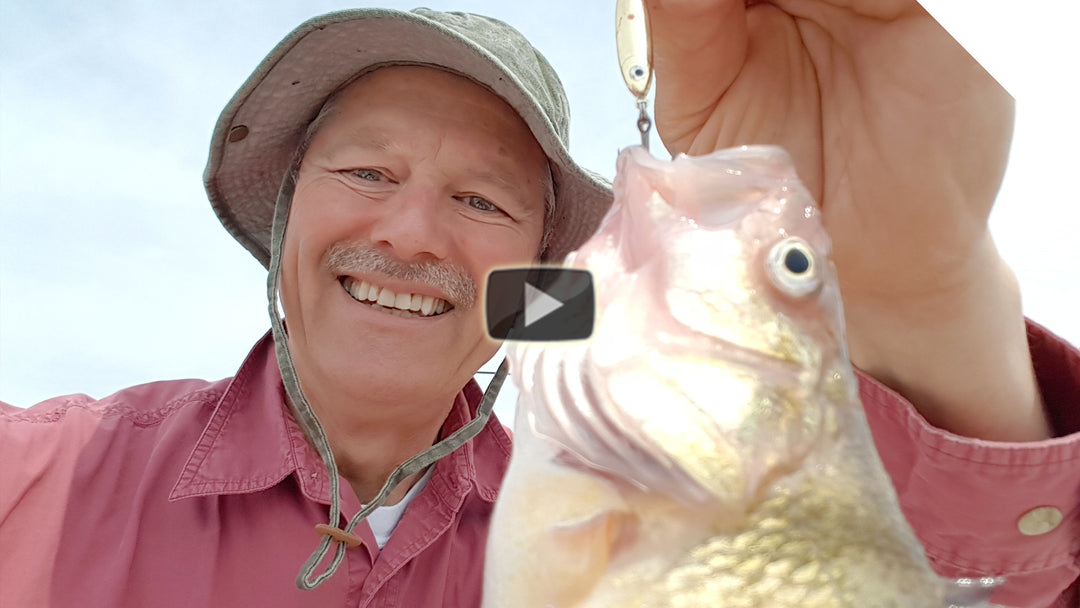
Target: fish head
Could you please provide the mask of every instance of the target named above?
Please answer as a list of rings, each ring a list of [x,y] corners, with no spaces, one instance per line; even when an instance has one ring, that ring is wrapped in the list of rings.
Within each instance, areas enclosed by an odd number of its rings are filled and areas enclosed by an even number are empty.
[[[651,475],[638,463],[628,473],[643,486],[663,487],[690,500],[722,498],[728,504],[744,504],[768,479],[795,468],[835,422],[826,404],[857,404],[855,383],[846,352],[840,294],[820,210],[797,176],[788,153],[777,147],[758,146],[730,149],[702,157],[678,156],[669,162],[657,160],[641,147],[628,148],[619,155],[614,207],[594,237],[570,257],[569,264],[590,269],[597,287],[597,322],[586,362],[588,381],[624,429],[637,428],[639,441],[660,465]]]
[[[783,367],[820,368],[827,346],[839,351],[832,356],[845,357],[841,303],[835,270],[830,260],[830,241],[822,223],[820,210],[796,175],[790,157],[781,147],[755,146],[726,150],[720,155],[692,158],[680,155],[670,162],[657,160],[641,147],[628,148],[619,156],[615,206],[596,235],[572,256],[571,263],[591,269],[597,284],[605,287],[596,295],[600,312],[630,295],[644,312],[619,332],[668,339],[676,336],[790,364]]]

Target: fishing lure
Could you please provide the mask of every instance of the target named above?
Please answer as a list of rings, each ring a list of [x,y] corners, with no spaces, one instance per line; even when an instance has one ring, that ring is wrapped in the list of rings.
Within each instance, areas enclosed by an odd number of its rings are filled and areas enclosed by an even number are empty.
[[[642,0],[616,0],[616,43],[621,74],[628,89],[635,98],[639,112],[637,126],[640,133],[642,147],[648,149],[652,121],[648,113],[648,97],[653,77],[651,43],[647,13]]]

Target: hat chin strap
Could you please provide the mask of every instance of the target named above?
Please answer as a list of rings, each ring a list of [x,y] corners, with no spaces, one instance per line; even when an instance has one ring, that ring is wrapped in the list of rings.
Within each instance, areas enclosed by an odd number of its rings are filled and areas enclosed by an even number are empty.
[[[267,297],[277,360],[293,417],[323,461],[329,473],[330,491],[329,523],[314,526],[322,536],[319,546],[304,564],[296,579],[296,586],[305,590],[316,588],[334,574],[343,560],[347,549],[360,544],[361,540],[353,532],[358,524],[385,502],[392,490],[404,480],[417,473],[459,448],[475,436],[486,426],[508,370],[508,364],[505,357],[484,393],[476,417],[447,437],[399,465],[390,475],[375,498],[361,509],[343,528],[338,527],[341,518],[338,469],[326,433],[303,393],[288,346],[287,335],[277,304],[281,267],[281,255],[286,225],[295,187],[295,175],[291,170],[283,180],[276,203],[271,236],[271,255],[267,285]],[[325,557],[335,540],[337,545],[333,559],[323,572],[316,576],[315,568]]]

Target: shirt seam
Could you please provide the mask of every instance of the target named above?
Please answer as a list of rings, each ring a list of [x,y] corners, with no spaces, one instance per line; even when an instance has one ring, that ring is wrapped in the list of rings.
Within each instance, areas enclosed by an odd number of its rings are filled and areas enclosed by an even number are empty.
[[[402,547],[395,549],[392,554],[382,563],[386,564],[385,568],[377,568],[380,560],[377,560],[369,575],[374,575],[379,579],[375,587],[371,589],[369,601],[379,596],[404,568],[409,563],[422,554],[424,550],[436,543],[450,529],[457,518],[458,513],[440,500],[433,505],[440,511],[428,515],[435,515],[439,517],[428,517],[425,521],[425,530],[416,539]],[[391,533],[391,542],[394,537]]]
[[[136,427],[145,428],[160,424],[177,411],[194,402],[207,403],[219,399],[222,393],[220,389],[202,389],[170,399],[161,407],[151,410],[142,410],[126,405],[110,405],[103,407],[94,407],[100,400],[90,402],[77,400],[73,398],[57,408],[53,408],[44,413],[24,414],[20,413],[12,414],[4,413],[3,417],[14,423],[41,424],[49,424],[61,422],[72,409],[79,409],[96,416],[102,420],[116,418],[126,420]],[[27,413],[33,410],[22,410]]]
[[[1076,551],[1070,550],[1059,553],[1052,553],[1051,557],[1041,561],[1030,560],[1001,562],[993,564],[960,559],[951,551],[944,550],[939,546],[931,542],[923,541],[929,558],[934,564],[938,564],[961,570],[970,570],[979,571],[994,575],[1023,575],[1039,573],[1057,569],[1080,565],[1080,556]]]
[[[956,436],[920,420],[917,415],[900,406],[907,403],[902,397],[872,378],[862,375],[863,390],[870,395],[868,401],[884,407],[882,414],[892,422],[901,425],[913,435],[919,448],[938,456],[962,462],[1003,469],[1029,468],[1045,469],[1047,465],[1067,465],[1080,461],[1080,445],[1067,438],[1051,438],[1026,445],[1022,443],[996,442]],[[1023,460],[1003,462],[991,458],[996,454],[1001,455],[1003,450],[1019,455],[1038,453],[1037,461],[1028,462]],[[958,450],[966,450],[969,454],[959,454]]]

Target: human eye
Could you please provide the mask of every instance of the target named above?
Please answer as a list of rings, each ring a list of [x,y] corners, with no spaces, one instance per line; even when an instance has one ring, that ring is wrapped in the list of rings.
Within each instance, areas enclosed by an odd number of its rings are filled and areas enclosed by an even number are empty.
[[[349,172],[351,175],[363,181],[376,182],[384,181],[386,179],[384,175],[377,170],[364,168],[366,169],[354,169]]]
[[[499,207],[487,200],[481,197],[472,195],[462,197],[463,202],[471,208],[485,212],[499,212],[503,211]]]

